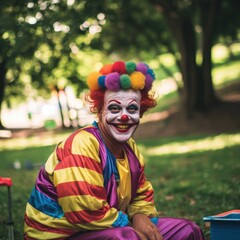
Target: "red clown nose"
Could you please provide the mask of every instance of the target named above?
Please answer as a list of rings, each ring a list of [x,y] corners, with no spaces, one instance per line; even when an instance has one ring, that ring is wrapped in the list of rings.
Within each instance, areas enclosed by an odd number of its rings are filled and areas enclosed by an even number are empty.
[[[123,122],[127,122],[129,119],[128,115],[125,115],[125,114],[121,116],[121,121]]]

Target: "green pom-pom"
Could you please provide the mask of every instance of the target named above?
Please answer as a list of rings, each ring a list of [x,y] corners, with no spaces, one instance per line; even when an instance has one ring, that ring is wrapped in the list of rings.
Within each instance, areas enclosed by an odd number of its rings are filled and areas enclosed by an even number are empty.
[[[131,82],[130,77],[126,74],[124,74],[120,76],[120,85],[122,89],[127,89],[131,88]]]
[[[130,74],[134,72],[136,68],[136,64],[133,62],[126,62],[125,66],[126,64],[126,70],[128,74]]]

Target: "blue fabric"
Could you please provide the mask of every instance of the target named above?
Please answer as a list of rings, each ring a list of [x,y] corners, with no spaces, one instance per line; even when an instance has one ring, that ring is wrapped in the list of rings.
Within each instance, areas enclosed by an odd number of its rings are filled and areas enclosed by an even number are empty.
[[[48,215],[52,217],[59,218],[63,217],[64,215],[63,211],[59,204],[57,202],[50,198],[40,192],[35,188],[34,188],[28,201],[32,206],[41,212]]]
[[[107,155],[106,164],[104,170],[103,168],[104,184],[105,189],[107,186],[107,184],[113,174],[114,174],[116,182],[119,182],[120,178],[117,168],[116,163],[116,159],[110,151],[105,144]],[[98,125],[96,121],[94,121],[92,125],[97,128],[98,128]]]
[[[155,226],[158,222],[159,218],[155,217],[151,218],[150,217],[151,222],[155,224]]]
[[[121,211],[118,212],[118,217],[112,225],[114,227],[123,227],[128,225],[129,224],[129,220],[127,215]]]

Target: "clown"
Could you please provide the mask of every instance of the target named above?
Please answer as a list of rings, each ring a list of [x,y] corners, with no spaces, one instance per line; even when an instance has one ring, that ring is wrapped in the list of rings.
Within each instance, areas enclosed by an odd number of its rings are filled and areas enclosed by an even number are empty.
[[[192,222],[184,219],[168,218],[158,218],[154,202],[154,192],[151,184],[144,175],[144,160],[132,137],[140,122],[142,115],[150,108],[155,106],[156,102],[151,91],[152,84],[154,80],[154,74],[147,64],[120,61],[103,66],[100,71],[90,74],[87,81],[90,91],[88,98],[91,104],[91,110],[97,114],[98,121],[75,132],[64,141],[59,143],[44,165],[40,170],[33,190],[26,207],[24,234],[24,239],[61,239],[102,240],[106,239],[135,240],[160,240],[164,239],[181,240],[200,240],[204,239],[200,228]]]

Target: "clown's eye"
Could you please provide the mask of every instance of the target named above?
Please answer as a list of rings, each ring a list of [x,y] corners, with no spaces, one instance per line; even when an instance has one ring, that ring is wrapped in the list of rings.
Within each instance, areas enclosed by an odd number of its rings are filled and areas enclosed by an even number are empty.
[[[115,104],[112,104],[108,106],[108,110],[112,112],[110,113],[119,113],[121,111],[121,107]]]
[[[127,107],[127,111],[130,113],[136,113],[134,112],[138,111],[138,109],[139,109],[137,105],[132,104]]]

